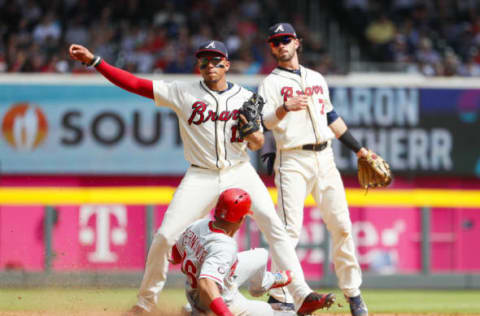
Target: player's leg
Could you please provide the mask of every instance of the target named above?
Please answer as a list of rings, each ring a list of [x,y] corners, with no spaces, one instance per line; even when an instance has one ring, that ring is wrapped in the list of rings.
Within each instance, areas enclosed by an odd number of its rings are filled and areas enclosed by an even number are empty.
[[[305,299],[312,291],[306,283],[300,263],[296,255],[294,247],[286,231],[282,222],[276,213],[273,202],[269,194],[267,189],[255,170],[248,162],[238,167],[235,173],[230,179],[229,186],[241,188],[248,192],[252,199],[252,205],[253,217],[261,231],[262,231],[270,246],[270,251],[272,258],[277,264],[279,269],[292,271],[295,277],[288,288],[294,298],[295,304],[297,307],[301,305]]]
[[[236,316],[274,316],[274,312],[270,305],[263,301],[249,300],[243,296],[238,290],[237,293],[233,299],[228,305],[231,312]]]
[[[309,185],[308,180],[305,170],[297,163],[290,161],[289,163],[285,162],[280,162],[280,165],[276,170],[275,177],[275,183],[278,195],[277,202],[277,212],[284,225],[286,230],[295,247],[299,240],[303,222],[303,215],[304,201],[311,189],[311,185]],[[281,154],[278,159],[281,161],[285,155]]]
[[[248,281],[250,281],[249,286],[249,290],[253,291],[254,293],[262,289],[263,285],[267,285],[268,280],[264,280],[266,272],[266,268],[268,257],[268,251],[263,248],[256,248],[250,250],[239,252],[237,256],[238,262],[234,275],[235,275],[235,283],[237,284],[238,288]]]
[[[187,172],[176,191],[163,219],[162,223],[154,238],[148,253],[144,275],[139,291],[137,305],[148,311],[157,303],[157,296],[164,286],[167,275],[168,267],[168,254],[176,239],[185,228],[196,220],[207,215],[215,203],[219,193],[217,177],[216,173],[211,171],[192,167]]]
[[[311,169],[314,163],[306,152],[301,157],[297,157],[299,154],[292,152],[282,152],[277,155],[275,167],[275,183],[278,195],[277,202],[277,212],[285,227],[295,248],[298,243],[303,224],[303,215],[304,201],[310,191],[312,186],[311,181],[308,181],[312,173]],[[269,302],[274,302],[293,303],[292,298],[287,288],[278,288],[270,291],[270,296],[275,299],[269,298]],[[278,271],[276,263],[272,260],[272,271]]]
[[[275,180],[278,194],[277,207],[277,212],[291,240],[292,244],[295,248],[298,243],[303,221],[303,211],[304,201],[307,194],[307,184],[304,177],[296,171],[282,171],[276,173],[276,178]],[[278,288],[270,291],[270,296],[281,302],[288,303],[293,303],[291,296],[286,288]],[[280,270],[277,265],[274,259],[272,262],[272,271],[276,271]]]
[[[238,263],[235,272],[235,284],[239,287],[249,280],[248,290],[250,294],[257,297],[264,294],[273,287],[281,287],[286,285],[291,282],[292,278],[290,271],[284,271],[276,273],[273,273],[266,270],[268,259],[268,251],[262,247],[240,252],[237,257],[238,259]]]
[[[355,247],[352,232],[352,225],[349,214],[343,183],[339,173],[335,166],[330,166],[323,178],[326,185],[322,187],[318,184],[314,186],[312,194],[318,205],[327,228],[331,235],[333,247],[333,258],[335,269],[339,282],[339,286],[347,297],[353,297],[361,294],[359,289],[362,280],[360,267],[357,259],[355,255]]]
[[[326,176],[328,180],[326,186],[321,190],[318,186],[314,188],[313,193],[315,199],[320,207],[323,219],[332,237],[333,251],[333,260],[340,289],[342,290],[349,303],[352,315],[357,316],[364,316],[368,315],[368,310],[359,290],[362,281],[361,270],[357,259],[355,255],[355,247],[352,232],[352,226],[347,205],[343,183],[336,167],[329,168]]]

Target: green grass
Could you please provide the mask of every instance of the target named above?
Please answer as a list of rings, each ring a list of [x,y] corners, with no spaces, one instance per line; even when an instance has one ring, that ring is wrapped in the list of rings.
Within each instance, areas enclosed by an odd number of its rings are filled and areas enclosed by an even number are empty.
[[[456,290],[458,291],[446,290],[366,290],[362,292],[371,312],[381,313],[402,313],[445,314],[476,314],[480,315],[480,291]]]
[[[60,289],[0,289],[0,312],[5,311],[99,311],[105,310],[112,311],[124,311],[134,304],[136,300],[136,289],[74,289],[70,288]],[[407,290],[364,290],[363,294],[371,313],[411,313],[437,315],[480,314],[480,291]],[[171,307],[184,305],[185,301],[183,289],[167,289],[160,294],[159,305]],[[348,305],[339,291],[334,291],[337,295],[337,302],[344,306],[340,307],[336,304],[329,311],[329,313],[348,313]]]

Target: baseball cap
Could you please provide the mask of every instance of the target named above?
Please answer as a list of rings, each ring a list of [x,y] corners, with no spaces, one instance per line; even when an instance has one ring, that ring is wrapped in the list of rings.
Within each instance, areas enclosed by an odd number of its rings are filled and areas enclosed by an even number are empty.
[[[211,40],[206,42],[205,42],[200,45],[195,54],[195,55],[198,59],[198,55],[203,52],[214,52],[219,54],[228,59],[228,52],[226,47],[224,43],[220,41]]]
[[[277,23],[269,28],[269,36],[268,41],[270,41],[274,38],[282,36],[291,36],[295,38],[297,37],[295,30],[291,24],[287,23]]]

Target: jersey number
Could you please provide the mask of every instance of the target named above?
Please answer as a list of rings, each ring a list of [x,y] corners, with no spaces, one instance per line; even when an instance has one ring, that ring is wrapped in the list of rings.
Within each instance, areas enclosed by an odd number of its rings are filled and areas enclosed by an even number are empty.
[[[196,275],[197,269],[193,262],[190,260],[185,260],[183,264],[182,271],[187,275],[190,280],[191,287],[193,288],[197,288],[197,284]]]
[[[319,99],[319,104],[320,102],[322,106],[321,109],[320,113],[323,115],[325,114],[325,104],[323,99]]]
[[[231,129],[232,133],[231,140],[230,138],[231,143],[238,142],[243,142],[243,138],[237,136],[237,132],[238,126],[236,125],[232,125]]]

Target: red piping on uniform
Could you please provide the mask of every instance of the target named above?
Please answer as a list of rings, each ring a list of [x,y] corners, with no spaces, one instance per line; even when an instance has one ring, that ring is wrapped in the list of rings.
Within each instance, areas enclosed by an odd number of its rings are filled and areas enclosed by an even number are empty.
[[[220,229],[214,227],[213,225],[213,221],[210,221],[208,224],[210,230],[213,232],[217,233],[221,233],[227,235],[226,232]]]
[[[216,277],[212,275],[206,274],[201,274],[199,277],[199,278],[204,277],[211,278],[221,283],[223,283],[223,281]]]
[[[102,75],[114,84],[121,88],[133,93],[152,99],[154,99],[153,87],[153,83],[151,80],[139,78],[132,74],[128,72],[110,65],[106,61],[102,60],[96,68]]]

